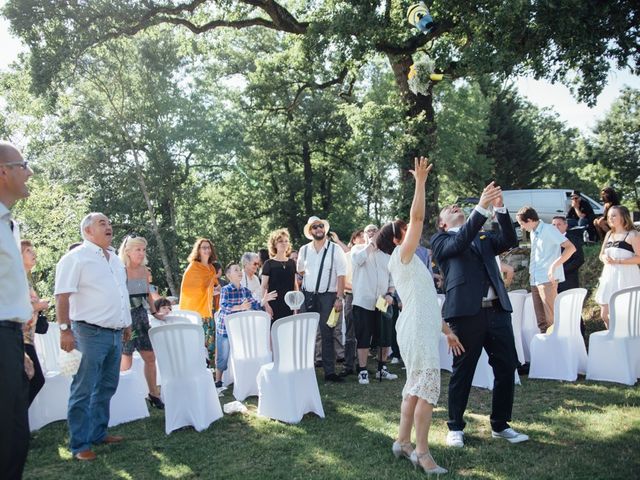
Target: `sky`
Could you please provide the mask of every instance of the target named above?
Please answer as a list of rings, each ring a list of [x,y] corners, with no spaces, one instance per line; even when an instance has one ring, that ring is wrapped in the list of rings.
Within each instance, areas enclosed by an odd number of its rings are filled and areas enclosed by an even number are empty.
[[[561,120],[565,121],[568,126],[577,128],[586,134],[595,126],[597,120],[602,119],[624,86],[640,89],[640,77],[632,75],[629,71],[612,71],[609,75],[608,82],[602,93],[598,96],[596,105],[592,108],[583,103],[577,102],[566,86],[559,84],[552,84],[548,82],[527,77],[520,77],[516,78],[516,84],[521,94],[540,107],[547,107],[558,113]],[[8,21],[0,17],[0,70],[5,70],[11,62],[15,60],[19,52],[24,48],[19,40],[11,36],[8,30]]]

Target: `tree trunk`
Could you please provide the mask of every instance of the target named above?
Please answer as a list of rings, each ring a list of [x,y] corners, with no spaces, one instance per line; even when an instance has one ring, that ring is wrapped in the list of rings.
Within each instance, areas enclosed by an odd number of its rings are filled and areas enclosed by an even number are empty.
[[[302,147],[303,172],[304,178],[304,191],[303,189],[304,206],[307,218],[313,214],[313,175],[311,163],[311,153],[309,143],[304,140]]]

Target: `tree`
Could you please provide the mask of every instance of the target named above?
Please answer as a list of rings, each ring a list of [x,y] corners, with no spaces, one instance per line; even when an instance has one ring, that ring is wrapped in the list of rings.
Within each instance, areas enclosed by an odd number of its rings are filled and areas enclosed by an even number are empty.
[[[621,194],[630,196],[634,203],[636,209],[640,211],[640,90],[626,87],[612,106],[605,118],[597,124],[594,130],[595,138],[591,144],[591,158],[612,172],[611,183]]]

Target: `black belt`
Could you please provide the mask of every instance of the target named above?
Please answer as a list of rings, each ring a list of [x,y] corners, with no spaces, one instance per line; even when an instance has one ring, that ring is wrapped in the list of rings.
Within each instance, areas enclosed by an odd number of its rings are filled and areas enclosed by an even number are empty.
[[[83,321],[74,321],[74,322],[88,326],[101,329],[107,330],[115,332],[121,332],[122,330],[122,328],[118,329],[113,328],[103,327],[93,324]]]
[[[484,308],[489,308],[498,307],[499,305],[499,301],[496,297],[496,299],[488,300],[482,300],[482,304],[481,307]]]
[[[24,325],[24,323],[6,320],[0,320],[0,327],[3,328],[8,328],[18,330],[22,330]]]

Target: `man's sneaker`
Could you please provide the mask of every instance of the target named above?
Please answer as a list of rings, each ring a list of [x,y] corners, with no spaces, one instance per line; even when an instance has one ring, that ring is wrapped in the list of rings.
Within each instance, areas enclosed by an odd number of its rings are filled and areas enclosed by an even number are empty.
[[[511,443],[520,443],[529,440],[528,435],[520,433],[516,431],[511,428],[506,428],[504,431],[498,432],[492,431],[492,438],[501,438],[505,439]]]
[[[376,379],[380,379],[381,378],[385,380],[394,380],[398,378],[399,377],[395,374],[389,373],[385,365],[381,371],[376,372],[376,376],[375,374]]]
[[[390,362],[392,364],[399,364],[400,362],[400,361],[397,357],[393,357]]]
[[[464,435],[463,431],[449,431],[446,438],[446,445],[452,447],[460,448],[464,447]]]
[[[363,370],[359,372],[358,373],[358,380],[360,384],[369,384],[369,375],[367,370]]]

